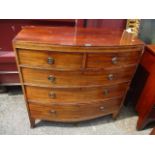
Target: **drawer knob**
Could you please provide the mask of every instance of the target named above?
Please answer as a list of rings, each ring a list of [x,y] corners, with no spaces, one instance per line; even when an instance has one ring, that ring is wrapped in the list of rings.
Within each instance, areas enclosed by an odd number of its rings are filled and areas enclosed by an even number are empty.
[[[105,109],[102,105],[100,108],[101,111],[104,111]]]
[[[117,64],[118,60],[117,62],[118,58],[117,57],[113,57],[112,60],[112,64]]]
[[[56,110],[53,110],[53,109],[49,111],[51,114],[56,114]]]
[[[57,79],[52,75],[49,75],[48,78],[49,81],[53,82]]]
[[[109,74],[108,77],[109,80],[113,80],[114,76],[113,74]]]
[[[104,95],[108,95],[109,94],[109,90],[108,89],[104,89]]]
[[[54,64],[54,58],[50,57],[49,56],[47,60],[48,64]]]
[[[56,94],[52,92],[50,92],[49,95],[50,98],[55,99],[56,98]]]

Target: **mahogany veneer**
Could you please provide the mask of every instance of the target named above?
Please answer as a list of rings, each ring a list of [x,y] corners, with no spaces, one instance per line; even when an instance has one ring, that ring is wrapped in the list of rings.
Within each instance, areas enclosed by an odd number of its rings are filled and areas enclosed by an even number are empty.
[[[16,60],[20,74],[20,78],[25,98],[31,125],[33,127],[36,119],[48,120],[64,122],[76,122],[95,118],[111,114],[112,114],[115,119],[122,105],[131,81],[136,69],[144,46],[142,42],[136,38],[133,40],[122,40],[122,31],[107,31],[107,29],[83,28],[71,28],[63,27],[59,28],[53,27],[25,27],[15,38],[13,42],[16,55]]]
[[[144,87],[140,95],[138,102],[136,106],[136,109],[139,115],[139,118],[137,124],[137,129],[140,130],[144,128],[148,123],[155,121],[155,45],[148,45],[146,48],[141,60],[140,64],[143,69],[147,72],[147,76]]]

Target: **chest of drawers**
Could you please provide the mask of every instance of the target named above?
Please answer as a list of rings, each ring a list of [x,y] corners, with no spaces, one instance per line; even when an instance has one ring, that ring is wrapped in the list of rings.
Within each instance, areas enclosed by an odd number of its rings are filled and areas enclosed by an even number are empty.
[[[106,115],[112,114],[114,118],[116,117],[119,112],[133,76],[142,53],[143,47],[143,43],[139,40],[135,38],[135,40],[130,40],[120,41],[122,32],[114,31],[107,32],[107,30],[101,29],[102,30],[79,28],[69,28],[63,27],[59,28],[53,27],[26,27],[14,38],[13,43],[21,82],[29,116],[31,125],[33,128],[36,119],[64,122],[74,122],[92,119]]]

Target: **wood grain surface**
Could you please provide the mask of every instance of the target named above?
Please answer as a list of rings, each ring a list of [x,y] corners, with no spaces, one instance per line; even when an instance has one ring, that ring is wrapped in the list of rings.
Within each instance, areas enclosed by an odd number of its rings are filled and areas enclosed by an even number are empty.
[[[103,29],[87,28],[89,29],[81,28],[76,29],[72,28],[62,27],[58,28],[54,27],[26,27],[14,38],[13,43],[15,49],[18,68],[20,74],[20,78],[27,106],[31,125],[33,127],[36,119],[40,119],[47,120],[65,122],[74,122],[87,120],[111,114],[112,114],[115,119],[121,108],[131,81],[135,72],[143,50],[144,46],[143,42],[136,38],[123,41],[122,38],[122,33],[123,32]]]

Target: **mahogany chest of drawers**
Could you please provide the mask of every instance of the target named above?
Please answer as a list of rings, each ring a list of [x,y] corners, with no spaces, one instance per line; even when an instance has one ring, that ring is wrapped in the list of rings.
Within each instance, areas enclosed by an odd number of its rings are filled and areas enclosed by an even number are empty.
[[[72,28],[62,27],[58,28],[54,27],[24,27],[21,31],[15,38],[13,42],[21,82],[29,116],[31,125],[33,128],[36,119],[64,122],[74,122],[92,119],[106,115],[112,114],[114,119],[119,112],[122,105],[131,80],[136,70],[143,48],[143,42],[142,42],[136,38],[133,40],[121,40],[122,32],[118,31],[108,31],[104,29]]]

